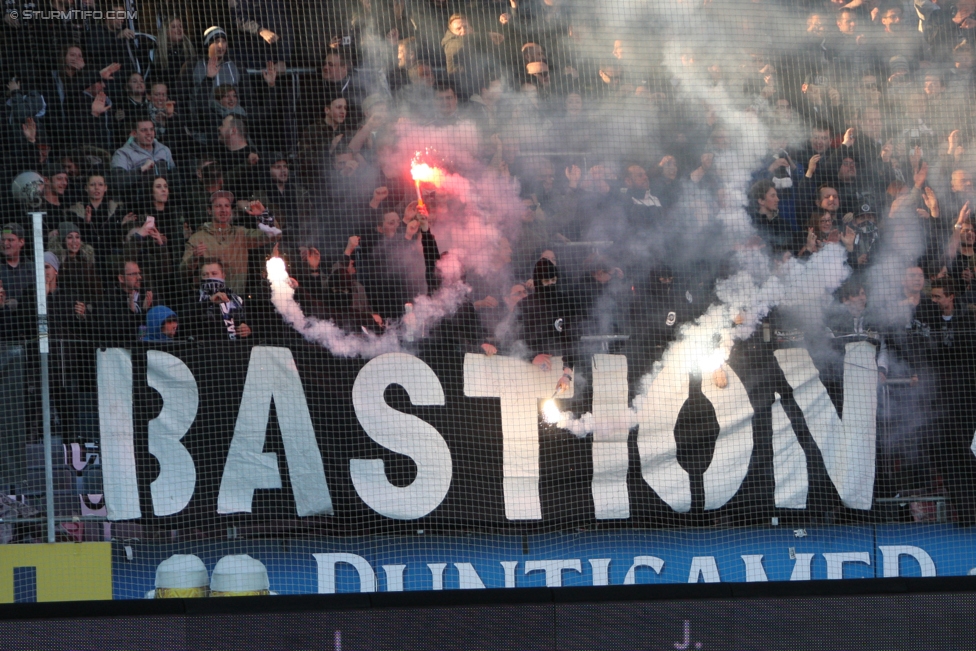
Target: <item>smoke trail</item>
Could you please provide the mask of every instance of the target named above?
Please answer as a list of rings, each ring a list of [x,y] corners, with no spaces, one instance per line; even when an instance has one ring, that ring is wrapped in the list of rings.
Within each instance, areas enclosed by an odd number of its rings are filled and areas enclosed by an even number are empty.
[[[431,296],[422,295],[415,298],[413,312],[406,317],[395,327],[388,328],[383,334],[345,332],[331,321],[306,316],[294,298],[295,291],[288,282],[288,275],[283,261],[279,258],[270,258],[267,264],[271,290],[271,301],[284,320],[309,341],[324,347],[338,357],[359,357],[370,359],[382,354],[402,351],[401,341],[410,342],[430,331],[438,322],[454,313],[472,290],[460,280],[460,266],[454,257],[446,255],[437,268],[445,280],[444,286]]]
[[[703,315],[693,322],[682,326],[676,338],[650,372],[641,379],[641,390],[631,406],[627,428],[634,428],[641,420],[642,410],[657,408],[647,390],[663,367],[677,368],[680,373],[700,374],[712,372],[725,363],[735,342],[747,339],[754,333],[764,317],[776,306],[799,310],[819,320],[824,306],[830,300],[830,296],[850,274],[850,268],[846,266],[846,251],[840,245],[832,244],[814,254],[805,264],[793,259],[781,267],[776,274],[768,273],[759,284],[752,274],[768,266],[768,261],[742,252],[743,263],[753,263],[752,273],[744,270],[717,282],[716,293],[720,303],[713,303]],[[595,432],[595,420],[589,411],[576,419],[571,412],[557,412],[553,403],[545,405],[544,419],[580,438]]]

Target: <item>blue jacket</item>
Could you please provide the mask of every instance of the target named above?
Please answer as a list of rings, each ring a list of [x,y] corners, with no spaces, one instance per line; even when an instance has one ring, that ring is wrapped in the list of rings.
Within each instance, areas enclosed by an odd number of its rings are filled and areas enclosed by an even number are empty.
[[[157,306],[151,308],[148,312],[146,318],[146,335],[140,339],[147,342],[167,342],[174,340],[162,333],[161,328],[165,320],[169,318],[174,318],[177,316],[175,312],[166,306]]]

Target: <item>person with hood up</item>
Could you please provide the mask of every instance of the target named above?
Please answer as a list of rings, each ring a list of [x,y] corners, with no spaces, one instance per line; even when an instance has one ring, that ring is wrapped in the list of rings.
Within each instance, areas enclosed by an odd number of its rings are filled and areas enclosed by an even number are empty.
[[[151,307],[146,317],[146,333],[140,340],[144,342],[171,342],[175,341],[178,327],[178,318],[176,313],[168,307],[164,306]]]
[[[559,277],[557,266],[548,257],[538,259],[533,272],[534,293],[522,301],[520,319],[522,330],[522,338],[532,357],[532,363],[544,371],[551,369],[552,356],[562,355],[563,375],[557,383],[556,390],[562,392],[569,388],[573,375],[578,337],[578,326],[581,316],[572,299],[555,287]]]

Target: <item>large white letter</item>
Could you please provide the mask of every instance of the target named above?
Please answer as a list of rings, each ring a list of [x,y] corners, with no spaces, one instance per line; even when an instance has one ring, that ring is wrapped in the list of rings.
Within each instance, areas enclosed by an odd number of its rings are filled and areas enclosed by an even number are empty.
[[[726,364],[728,384],[724,390],[716,387],[710,373],[704,375],[702,381],[702,392],[714,407],[720,428],[711,462],[703,476],[706,510],[717,509],[723,506],[735,495],[748,472],[753,446],[752,420],[754,411],[744,385],[732,369]]]
[[[486,587],[471,563],[453,563],[458,572],[459,578],[459,589],[483,589]]]
[[[374,510],[389,518],[408,520],[424,517],[440,505],[449,490],[452,478],[452,461],[450,451],[444,439],[436,429],[417,417],[397,411],[385,403],[384,392],[392,383],[404,387],[413,405],[444,406],[445,398],[441,384],[432,369],[416,357],[401,353],[389,353],[373,359],[361,369],[353,385],[352,397],[356,415],[367,434],[380,445],[412,459],[417,465],[417,478],[408,486],[401,488],[390,483],[386,476],[383,460],[350,460],[351,479],[360,498]]]
[[[757,555],[742,555],[741,557],[745,565],[746,575],[746,582],[764,582],[769,581],[762,564],[763,554]]]
[[[551,370],[547,373],[527,362],[512,358],[467,354],[464,363],[464,394],[469,397],[500,397],[503,441],[503,484],[506,518],[510,520],[530,520],[542,518],[539,490],[539,437],[538,432],[539,400],[552,397],[563,368],[561,358],[553,357]],[[559,397],[572,398],[572,387]]]
[[[805,509],[808,490],[808,477],[806,457],[790,421],[782,405],[780,393],[776,393],[772,407],[773,447],[773,466],[775,486],[774,494],[775,506],[779,508]]]
[[[629,462],[628,443],[631,415],[628,405],[627,359],[622,355],[593,355],[593,390],[592,411],[594,419],[592,450],[593,475],[591,488],[596,519],[625,519],[630,517],[628,489],[626,480]]]
[[[132,405],[133,375],[131,356],[128,350],[111,348],[97,352],[97,368],[99,423],[103,467],[104,497],[109,521],[141,518],[134,446],[133,409]]]
[[[676,365],[662,367],[651,384],[646,387],[638,412],[639,429],[637,443],[641,461],[642,478],[674,511],[685,512],[690,511],[691,501],[690,477],[677,461],[677,447],[674,435],[674,430],[679,413],[689,394],[689,373],[678,370]]]
[[[812,560],[816,554],[810,553],[794,553],[795,559],[794,567],[791,573],[790,581],[807,581],[811,580],[811,570]]]
[[[804,415],[808,427],[822,455],[827,471],[843,503],[850,508],[867,509],[871,507],[875,471],[877,391],[877,369],[874,346],[866,342],[847,343],[844,364],[844,406],[843,421],[838,415],[819,377],[819,373],[806,350],[800,348],[780,349],[774,353],[794,393],[794,397]]]
[[[566,559],[564,560],[551,560],[529,561],[525,562],[525,574],[540,570],[545,573],[546,583],[547,587],[562,587],[562,570],[572,570],[582,574],[582,565],[580,559]]]
[[[358,573],[360,585],[360,592],[376,592],[376,579],[374,571],[368,561],[360,556],[348,553],[316,553],[312,555],[316,562],[318,570],[318,593],[323,594],[331,594],[336,592],[335,580],[336,564],[341,562],[351,564]]]
[[[239,412],[218,495],[218,513],[250,512],[254,489],[280,489],[282,485],[276,454],[263,452],[270,411],[271,399],[275,400],[277,417],[285,450],[298,516],[333,514],[333,508],[322,461],[304,392],[291,351],[287,349],[256,346],[252,351]]]
[[[158,460],[160,467],[159,475],[150,485],[154,513],[158,516],[172,515],[183,510],[192,498],[196,480],[195,466],[192,457],[180,441],[188,431],[196,417],[199,401],[199,396],[197,384],[189,368],[178,358],[162,351],[150,350],[147,354],[147,385],[161,393],[163,404],[160,414],[148,422],[148,451]]]
[[[720,582],[720,576],[714,556],[707,556],[699,557],[693,557],[689,573],[688,583],[698,583],[699,578],[703,579],[705,583],[716,583]]]
[[[930,555],[920,547],[905,545],[879,546],[883,559],[883,577],[900,577],[899,560],[902,555],[913,557],[918,562],[922,578],[936,576],[936,567]]]
[[[651,556],[636,556],[624,579],[624,585],[632,585],[636,584],[637,574],[637,569],[641,567],[649,568],[659,575],[665,564],[663,560],[657,557]]]
[[[837,552],[835,553],[823,553],[827,563],[827,579],[832,580],[843,579],[843,565],[846,563],[863,563],[869,565],[871,564],[870,554],[867,552]]]

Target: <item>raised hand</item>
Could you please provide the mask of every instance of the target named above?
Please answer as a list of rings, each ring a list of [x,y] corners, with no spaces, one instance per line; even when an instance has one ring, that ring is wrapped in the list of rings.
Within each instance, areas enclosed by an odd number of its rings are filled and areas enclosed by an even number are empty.
[[[578,166],[574,165],[565,169],[565,175],[569,182],[569,188],[577,188],[582,176],[582,171]]]
[[[840,236],[840,240],[844,245],[849,252],[853,250],[854,242],[856,237],[856,233],[850,226],[846,226],[843,232]]]
[[[121,69],[121,64],[117,63],[111,63],[111,64],[102,69],[99,74],[102,79],[106,81],[110,80],[114,75],[117,72]]]
[[[971,207],[968,201],[962,206],[957,220],[957,224],[960,225],[971,222],[971,218],[972,212]]]
[[[277,70],[274,64],[274,62],[268,61],[264,70],[262,70],[262,76],[268,87],[272,89],[275,85],[277,76]]]
[[[389,190],[387,186],[381,186],[376,188],[375,187],[372,197],[371,204],[374,208],[378,207],[381,203],[387,199],[389,195]]]
[[[107,97],[104,92],[99,92],[96,96],[92,103],[91,112],[94,117],[99,117],[109,110],[109,107],[107,101]]]
[[[217,75],[221,66],[221,59],[216,56],[209,56],[207,63],[206,74],[208,78],[215,78]]]
[[[928,171],[928,164],[925,162],[921,162],[914,174],[914,187],[920,190],[926,183]]]
[[[856,127],[850,127],[845,131],[842,143],[843,146],[853,146],[856,140],[857,132]]]
[[[940,215],[940,208],[937,197],[934,191],[931,187],[926,187],[923,193],[923,200],[932,218],[938,218]]]
[[[26,119],[21,127],[23,133],[25,137],[29,142],[33,143],[36,141],[37,131],[37,127],[34,119],[31,117]]]
[[[821,159],[821,154],[816,154],[810,158],[808,162],[808,167],[805,176],[808,178],[812,178],[814,174]]]
[[[311,247],[302,250],[302,257],[311,269],[316,270],[319,268],[321,261],[321,252],[316,248]]]

